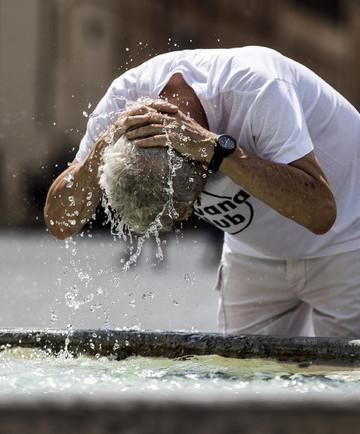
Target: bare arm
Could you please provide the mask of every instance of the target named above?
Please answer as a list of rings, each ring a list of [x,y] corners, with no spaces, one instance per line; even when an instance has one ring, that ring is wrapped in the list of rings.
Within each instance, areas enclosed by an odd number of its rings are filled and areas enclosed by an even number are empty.
[[[313,152],[308,154],[302,158],[293,162],[288,165],[271,162],[245,153],[239,146],[234,154],[224,160],[219,169],[236,183],[241,185],[250,193],[267,204],[283,216],[288,218],[307,228],[314,233],[319,235],[327,232],[332,226],[336,218],[336,206],[334,198],[327,181]]]
[[[336,216],[336,206],[334,198],[324,174],[313,152],[288,165],[261,159],[246,152],[239,145],[236,151],[224,160],[220,167],[222,172],[244,188],[255,197],[264,202],[279,213],[305,227],[316,234],[322,234],[328,231],[334,223]],[[166,146],[168,137],[177,151],[194,159],[208,164],[212,158],[216,135],[201,126],[193,119],[179,111],[176,116],[166,117],[159,114],[150,113],[132,118],[133,130],[127,133],[128,138],[132,140],[140,147]]]
[[[76,233],[91,219],[94,214],[101,197],[101,191],[98,182],[98,170],[101,159],[101,153],[106,145],[105,140],[101,139],[96,144],[86,159],[82,162],[74,160],[68,168],[55,179],[48,192],[44,212],[45,222],[50,232],[58,239],[64,239]]]

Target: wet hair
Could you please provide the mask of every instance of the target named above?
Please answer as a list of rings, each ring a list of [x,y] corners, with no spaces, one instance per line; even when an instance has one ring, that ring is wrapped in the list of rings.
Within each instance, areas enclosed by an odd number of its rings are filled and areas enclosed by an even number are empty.
[[[108,146],[104,151],[102,164],[99,170],[99,183],[104,192],[110,207],[117,212],[121,218],[121,222],[127,226],[130,230],[139,234],[146,233],[150,226],[158,217],[165,215],[176,218],[172,204],[174,202],[185,202],[191,205],[203,189],[205,172],[201,164],[190,160],[172,149],[156,147],[152,148],[139,148],[122,135],[116,143]]]

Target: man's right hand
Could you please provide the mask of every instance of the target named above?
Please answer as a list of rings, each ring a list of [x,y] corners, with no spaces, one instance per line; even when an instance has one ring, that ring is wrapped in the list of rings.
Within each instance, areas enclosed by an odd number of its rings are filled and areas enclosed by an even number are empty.
[[[119,137],[124,134],[131,129],[133,125],[131,121],[131,117],[138,115],[145,115],[149,113],[159,112],[165,114],[171,115],[175,115],[179,110],[177,106],[167,102],[163,100],[158,99],[153,101],[134,104],[131,108],[121,113],[116,121],[105,134],[102,138],[108,143],[110,143],[118,140]]]

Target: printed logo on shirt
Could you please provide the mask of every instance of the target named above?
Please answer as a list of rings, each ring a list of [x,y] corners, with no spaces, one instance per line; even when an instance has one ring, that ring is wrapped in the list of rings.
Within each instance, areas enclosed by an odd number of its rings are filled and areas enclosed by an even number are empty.
[[[204,191],[202,192],[201,196],[205,195],[204,201],[199,197],[194,204],[194,211],[196,215],[221,229],[226,232],[234,235],[239,233],[246,229],[252,222],[254,213],[253,207],[249,201],[250,195],[243,190],[241,190],[233,196],[220,196]],[[211,201],[211,204],[205,204],[207,195]]]

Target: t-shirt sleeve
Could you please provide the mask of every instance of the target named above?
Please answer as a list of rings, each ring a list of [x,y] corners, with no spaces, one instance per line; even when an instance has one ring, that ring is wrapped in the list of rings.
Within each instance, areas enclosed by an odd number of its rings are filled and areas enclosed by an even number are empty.
[[[78,161],[83,161],[87,156],[96,142],[109,128],[117,119],[120,113],[126,109],[128,103],[134,102],[129,89],[126,87],[127,83],[122,77],[118,77],[111,85],[92,113],[89,117],[85,134],[80,143],[78,151],[75,157]]]
[[[274,80],[264,87],[255,100],[251,110],[251,128],[255,146],[255,152],[261,158],[275,162],[287,164],[303,157],[314,149],[314,147],[307,126],[303,110],[294,86],[291,84],[281,80]]]

